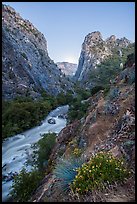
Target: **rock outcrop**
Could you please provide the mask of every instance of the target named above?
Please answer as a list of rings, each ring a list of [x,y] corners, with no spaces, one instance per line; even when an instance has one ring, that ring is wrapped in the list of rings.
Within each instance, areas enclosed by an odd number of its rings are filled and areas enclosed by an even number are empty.
[[[74,76],[77,69],[77,64],[66,62],[58,62],[56,63],[59,69],[67,76]]]
[[[113,35],[108,38],[105,40],[102,39],[102,36],[100,32],[98,31],[94,31],[96,32],[89,33],[85,38],[83,43],[78,65],[78,68],[75,75],[75,79],[82,82],[80,83],[82,83],[86,80],[89,73],[92,69],[96,69],[96,66],[106,59],[107,57],[112,55],[113,54],[113,50],[115,47],[119,48],[119,51],[121,55],[120,49],[124,47],[127,47],[130,43],[130,41],[124,37],[125,38],[118,39]]]
[[[70,82],[66,79],[55,63],[50,58],[48,55],[47,42],[43,34],[38,31],[28,20],[25,20],[12,8],[10,6],[2,5],[2,84],[2,97],[5,99],[9,99],[13,98],[17,96],[30,96],[36,98],[40,96],[40,92],[43,90],[52,95],[56,95],[62,91],[65,92],[68,90],[72,90],[72,86]]]

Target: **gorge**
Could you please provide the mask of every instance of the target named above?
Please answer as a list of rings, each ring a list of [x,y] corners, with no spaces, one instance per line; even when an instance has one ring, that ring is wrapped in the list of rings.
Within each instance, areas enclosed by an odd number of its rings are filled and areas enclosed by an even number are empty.
[[[105,40],[102,38],[102,34],[98,31],[94,31],[86,35],[82,46],[78,65],[67,62],[60,62],[56,64],[49,56],[47,46],[47,41],[43,34],[37,30],[30,21],[24,19],[10,6],[2,5],[2,98],[3,102],[2,121],[3,138],[2,149],[2,196],[3,202],[10,200],[9,189],[13,182],[20,182],[21,190],[15,189],[15,194],[12,199],[16,202],[56,202],[60,201],[65,202],[115,202],[119,201],[130,202],[135,200],[135,47],[135,43],[131,42],[126,38],[117,39],[115,35],[112,35]],[[20,171],[32,153],[31,145],[38,142],[44,133],[57,132],[56,142],[48,156],[47,168],[43,169],[44,173],[43,179],[38,184],[34,189],[32,184],[36,179],[35,175],[27,184],[27,180],[20,176]],[[98,164],[90,163],[96,154],[100,160]],[[112,154],[112,159],[105,160],[107,154]],[[103,187],[101,190],[99,187],[100,182]],[[29,179],[29,173],[24,175]],[[44,147],[41,155],[44,156]],[[105,156],[99,157],[100,153]],[[79,160],[83,162],[82,165]],[[66,186],[67,191],[64,190]]]

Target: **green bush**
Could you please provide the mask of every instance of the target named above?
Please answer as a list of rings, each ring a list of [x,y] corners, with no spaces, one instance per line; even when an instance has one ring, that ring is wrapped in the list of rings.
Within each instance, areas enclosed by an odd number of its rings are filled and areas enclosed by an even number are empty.
[[[15,99],[11,101],[3,101],[2,104],[2,138],[5,138],[11,136],[15,134],[21,133],[21,132],[26,130],[39,124],[55,106],[54,102],[47,98],[47,100],[43,99],[44,100],[35,101],[30,98],[25,97],[23,98],[18,97],[18,98]]]
[[[68,114],[68,118],[70,122],[74,121],[74,120],[78,119],[78,120],[85,116],[86,112],[88,108],[89,104],[88,102],[82,103],[79,99],[77,100],[73,103],[74,104],[70,106]]]
[[[102,187],[109,183],[111,184],[114,182],[119,182],[124,180],[129,174],[128,170],[125,167],[124,161],[119,159],[114,158],[111,154],[102,152],[97,154],[93,157],[91,158],[89,162],[83,164],[82,167],[78,168],[77,170],[77,174],[71,185],[71,187],[74,192],[79,192],[77,193],[82,194],[88,191]]]
[[[93,95],[97,93],[99,91],[104,89],[104,87],[100,86],[96,86],[92,88],[91,91],[91,95]]]
[[[52,150],[55,144],[56,138],[56,133],[46,133],[48,134],[44,134],[40,140],[36,143],[35,143],[33,147],[34,147],[34,150],[32,155],[32,159],[31,159],[27,162],[30,163],[35,166],[41,171],[45,171],[46,168],[48,164],[48,160]]]
[[[12,189],[10,193],[15,202],[28,202],[29,199],[34,191],[38,186],[43,176],[40,171],[34,170],[31,172],[27,172],[25,168],[21,170],[21,171],[15,178],[12,185]]]
[[[133,53],[129,54],[127,57],[127,61],[125,63],[124,67],[131,67],[135,61],[135,54]]]
[[[109,85],[105,87],[104,88],[104,96],[106,97],[110,90],[110,86]]]
[[[114,87],[116,88],[112,88],[107,96],[107,98],[110,100],[114,100],[112,99],[118,98],[118,97],[120,93],[120,91],[118,87]]]
[[[82,149],[81,149],[77,147],[75,147],[72,153],[73,156],[76,157],[80,157],[82,153]]]

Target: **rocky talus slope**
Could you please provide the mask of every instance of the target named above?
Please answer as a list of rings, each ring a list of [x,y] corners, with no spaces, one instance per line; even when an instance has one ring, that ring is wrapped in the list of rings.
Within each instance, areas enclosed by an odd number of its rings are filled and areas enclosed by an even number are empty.
[[[77,64],[66,62],[58,62],[56,63],[59,69],[67,76],[74,76],[77,69]]]
[[[52,61],[48,55],[47,42],[43,34],[36,29],[30,21],[25,20],[12,8],[10,6],[2,5],[2,95],[4,99],[9,99],[14,98],[17,96],[30,96],[36,98],[40,96],[40,92],[43,90],[52,95],[56,95],[62,91],[65,92],[68,90],[72,89],[72,84],[63,76],[62,72],[58,69],[57,65]]]
[[[89,192],[83,196],[79,196],[71,192],[66,194],[59,191],[55,184],[57,182],[54,177],[51,168],[43,180],[41,184],[34,194],[31,199],[34,202],[50,202],[61,201],[67,202],[76,201],[80,202],[84,201],[97,202],[128,202],[135,201],[135,85],[134,81],[135,73],[135,64],[124,69],[117,77],[111,86],[109,91],[106,93],[102,90],[98,92],[91,97],[88,98],[90,105],[85,116],[81,120],[77,120],[67,126],[61,131],[59,135],[55,146],[50,157],[50,161],[56,166],[61,151],[64,158],[69,158],[77,143],[77,148],[83,149],[83,156],[87,162],[92,156],[98,152],[102,151],[107,152],[111,152],[115,158],[119,158],[124,157],[127,165],[131,172],[130,176],[127,180],[120,184],[109,185],[109,188],[100,191],[98,190],[94,192]]]
[[[82,45],[82,47],[78,65],[78,68],[75,75],[75,79],[82,82],[80,83],[84,83],[87,79],[89,74],[92,69],[96,69],[97,65],[104,61],[105,59],[113,54],[115,47],[118,51],[120,56],[122,55],[122,53],[121,49],[128,46],[131,42],[127,39],[124,37],[120,39],[118,39],[113,35],[108,38],[105,40],[104,41],[101,34],[99,31],[95,31],[90,33],[86,36]]]

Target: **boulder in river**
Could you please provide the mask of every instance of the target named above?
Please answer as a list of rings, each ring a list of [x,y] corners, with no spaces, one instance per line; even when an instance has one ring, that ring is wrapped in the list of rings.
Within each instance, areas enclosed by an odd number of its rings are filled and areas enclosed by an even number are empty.
[[[48,123],[51,124],[56,124],[56,120],[54,118],[50,118],[49,120],[48,118]]]

